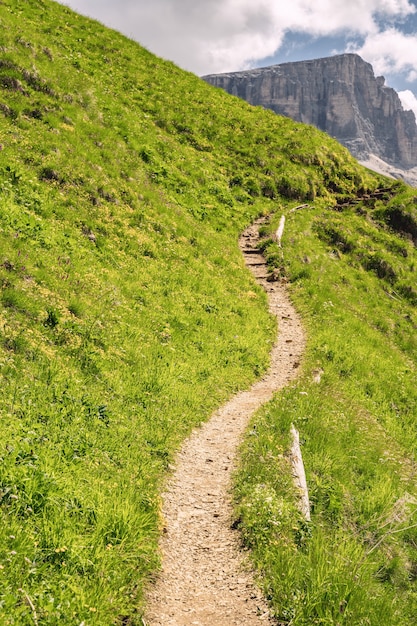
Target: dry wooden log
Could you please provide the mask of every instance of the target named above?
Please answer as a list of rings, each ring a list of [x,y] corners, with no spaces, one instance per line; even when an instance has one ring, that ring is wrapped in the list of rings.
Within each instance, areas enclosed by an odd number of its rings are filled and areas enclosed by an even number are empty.
[[[303,204],[295,207],[290,210],[289,213],[292,213],[296,211],[301,209],[306,208],[310,205],[308,204]]]
[[[280,219],[279,225],[277,230],[276,233],[275,237],[279,247],[281,247],[281,240],[283,235],[285,224],[285,215],[282,215]]]
[[[307,521],[310,521],[310,508],[308,492],[304,466],[301,451],[298,432],[292,424],[291,427],[292,442],[291,453],[291,461],[292,465],[294,482],[300,493],[299,507],[301,512]]]

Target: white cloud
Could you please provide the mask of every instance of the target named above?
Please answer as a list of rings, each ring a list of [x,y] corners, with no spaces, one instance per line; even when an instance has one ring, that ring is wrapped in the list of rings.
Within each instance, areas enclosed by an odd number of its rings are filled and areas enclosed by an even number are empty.
[[[417,75],[415,69],[417,66],[417,34],[407,35],[394,28],[390,28],[382,32],[373,33],[366,37],[364,43],[360,46],[351,44],[348,48],[349,51],[357,53],[373,65],[374,69],[377,74],[386,74],[405,73],[410,81],[414,81]]]
[[[409,90],[399,91],[398,94],[402,103],[404,109],[413,111],[417,120],[417,99],[413,92]]]
[[[195,0],[65,0],[66,4],[83,13],[91,15],[134,38],[158,55],[174,61],[183,68],[202,74],[242,69],[275,53],[280,47],[287,31],[306,33],[315,36],[349,34],[376,38],[379,34],[377,18],[391,20],[403,18],[416,12],[412,0]]]

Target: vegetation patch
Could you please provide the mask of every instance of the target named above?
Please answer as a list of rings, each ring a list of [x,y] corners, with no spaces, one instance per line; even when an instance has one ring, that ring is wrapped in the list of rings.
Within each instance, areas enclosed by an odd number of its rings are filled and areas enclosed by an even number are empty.
[[[386,210],[399,199],[406,213],[416,210],[405,187],[390,187],[386,200],[373,195],[388,182],[360,167],[340,145],[320,132],[237,100],[154,56],[135,43],[49,0],[3,0],[0,4],[0,358],[0,523],[0,621],[5,624],[141,624],[143,584],[158,567],[157,539],[161,529],[160,492],[175,451],[190,430],[239,389],[246,387],[266,369],[274,328],[264,297],[245,269],[237,244],[238,233],[256,217],[287,206],[288,200],[311,202],[311,207],[289,219],[290,248],[266,247],[270,265],[279,264],[281,274],[287,276],[310,333],[310,349],[301,386],[288,392],[288,403],[266,409],[266,440],[261,422],[247,441],[262,442],[262,463],[248,473],[257,479],[254,489],[242,478],[244,536],[262,560],[269,592],[281,620],[301,620],[299,606],[332,607],[313,610],[351,616],[351,595],[364,615],[365,588],[352,579],[349,555],[355,554],[360,580],[373,582],[368,594],[378,612],[386,600],[400,625],[411,613],[415,573],[412,468],[415,334],[414,287],[410,272],[416,256],[412,240],[398,236]],[[297,517],[290,480],[271,483],[265,472],[286,474],[285,435],[292,419],[307,442],[316,441],[306,459],[315,513],[311,529]],[[323,560],[321,571],[304,561],[337,540],[344,548],[332,553],[338,575]],[[309,385],[308,367],[321,367],[328,382],[326,403],[313,400],[321,388]],[[349,441],[357,442],[355,431],[366,430],[357,466],[337,456],[340,447],[347,456]],[[356,243],[349,251],[318,235],[328,228]],[[302,583],[291,577],[299,557],[307,568]],[[276,583],[287,571],[283,593]],[[315,405],[316,414],[300,403],[308,401]],[[323,445],[318,446],[314,433],[323,433]],[[278,541],[289,549],[273,552]],[[349,202],[360,197],[359,212]],[[352,492],[345,474],[356,481]],[[334,467],[339,479],[329,477]]]
[[[283,204],[287,217],[282,250],[267,236],[277,228],[279,213],[265,233],[265,254],[285,274],[293,299],[302,314],[309,340],[301,378],[256,415],[242,449],[242,461],[236,481],[236,518],[246,543],[250,546],[266,592],[273,605],[279,623],[299,625],[322,624],[413,624],[416,615],[417,495],[414,478],[417,443],[415,425],[417,343],[415,337],[417,314],[414,296],[416,249],[404,229],[393,229],[391,214],[398,210],[414,216],[416,192],[396,183],[383,202],[370,203],[370,198],[358,197],[343,206],[317,202],[293,213]],[[299,511],[289,458],[291,423],[299,429],[312,511],[311,522],[306,522]]]

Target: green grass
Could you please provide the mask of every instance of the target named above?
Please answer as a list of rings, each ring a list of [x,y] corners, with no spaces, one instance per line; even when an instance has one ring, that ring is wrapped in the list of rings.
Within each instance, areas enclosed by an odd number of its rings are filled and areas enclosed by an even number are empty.
[[[383,200],[366,198],[350,205],[342,198],[334,207],[320,202],[288,215],[282,252],[272,243],[266,246],[266,255],[287,275],[292,296],[304,320],[308,342],[302,377],[257,415],[242,450],[243,457],[236,486],[237,513],[246,543],[253,548],[253,558],[280,624],[412,625],[417,611],[417,492],[415,482],[417,439],[415,423],[417,401],[416,376],[417,357],[415,283],[416,252],[409,229],[393,224],[391,216],[397,211],[410,215],[410,222],[416,218],[416,192],[396,184]],[[292,422],[299,430],[312,510],[312,523],[306,523],[298,511],[289,458],[289,431]],[[314,372],[322,370],[321,383],[314,382]]]
[[[297,213],[289,224],[294,242],[282,264],[279,250],[269,250],[293,281],[293,293],[311,334],[304,382],[289,394],[284,427],[274,404],[264,412],[273,415],[273,438],[264,440],[263,468],[256,480],[283,512],[277,523],[299,528],[296,541],[304,546],[310,536],[328,545],[327,499],[334,501],[335,518],[342,516],[345,466],[330,449],[321,464],[337,467],[341,477],[332,499],[326,472],[313,491],[312,472],[323,472],[307,457],[309,480],[323,534],[293,521],[294,495],[287,475],[285,494],[261,475],[286,463],[282,452],[289,422],[305,419],[311,434],[300,427],[303,437],[313,438],[321,401],[317,400],[315,423],[308,410],[292,412],[322,389],[308,386],[308,365],[323,364],[333,395],[327,398],[333,425],[326,432],[336,450],[340,415],[355,412],[358,431],[364,426],[370,443],[387,431],[387,462],[375,463],[375,481],[388,486],[391,479],[397,500],[409,488],[412,464],[399,464],[413,444],[413,362],[414,287],[409,275],[415,252],[410,242],[390,234],[381,224],[408,228],[415,218],[413,205],[401,200],[402,188],[395,189],[391,213],[383,202],[345,220],[355,238],[361,227],[368,242],[368,212],[372,212],[373,238],[364,257],[359,246],[346,255],[338,249],[329,257],[327,225],[344,230],[341,215],[329,209],[337,200],[370,193],[386,182],[360,167],[338,143],[313,129],[246,105],[144,50],[139,45],[49,0],[0,1],[0,465],[0,621],[5,624],[141,624],[144,583],[158,566],[157,542],[161,526],[160,493],[169,465],[184,437],[230,395],[247,386],[266,369],[275,325],[267,313],[266,298],[245,269],[237,244],[238,233],[255,217],[304,201],[318,208]],[[387,520],[392,493],[385,498],[364,498],[346,548],[362,549],[356,535],[370,533],[366,550],[378,542],[368,519]],[[395,346],[388,371],[375,351],[373,378],[361,378],[371,358],[368,345],[382,338],[387,351]],[[370,591],[390,604],[396,569],[387,566]],[[334,317],[350,310],[343,299],[354,285],[357,292],[352,320],[336,327]],[[402,534],[390,535],[380,548],[400,544],[398,559],[405,559]],[[393,608],[403,604],[406,616],[412,597],[410,580]],[[248,520],[247,541],[251,524],[270,555],[268,532]],[[269,510],[260,485],[254,491],[257,511]],[[326,283],[336,270],[347,278],[340,289]],[[359,322],[368,329],[366,338],[356,338],[360,359],[352,349]],[[364,459],[358,479],[365,493],[369,471]],[[294,599],[302,593],[290,577],[285,593]],[[374,549],[371,558],[383,567],[383,553]],[[243,477],[242,490],[251,498],[252,485]],[[289,540],[288,564],[299,548]],[[275,607],[283,604],[268,581]],[[271,561],[288,558],[281,550]],[[374,572],[367,558],[364,571]],[[326,315],[326,328],[316,321]],[[353,426],[339,436],[350,437]],[[311,594],[318,594],[311,577]]]

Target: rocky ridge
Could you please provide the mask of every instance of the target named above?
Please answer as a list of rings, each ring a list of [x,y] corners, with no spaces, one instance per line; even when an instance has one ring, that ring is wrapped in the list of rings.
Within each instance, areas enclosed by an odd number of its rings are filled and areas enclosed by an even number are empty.
[[[414,113],[403,109],[401,101],[396,91],[386,86],[384,77],[375,77],[372,66],[356,54],[343,54],[326,58],[275,65],[268,67],[237,72],[204,76],[205,81],[247,101],[251,104],[263,106],[297,121],[313,125],[326,132],[348,148],[355,157],[369,165],[375,156],[386,163],[393,176],[407,178],[407,171],[417,166],[417,126]]]

